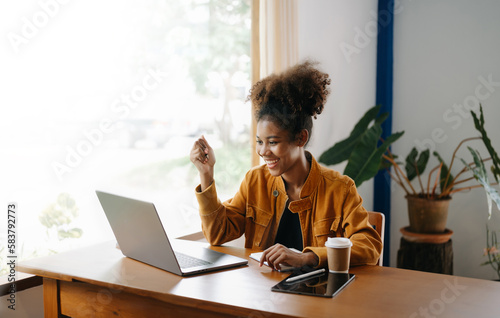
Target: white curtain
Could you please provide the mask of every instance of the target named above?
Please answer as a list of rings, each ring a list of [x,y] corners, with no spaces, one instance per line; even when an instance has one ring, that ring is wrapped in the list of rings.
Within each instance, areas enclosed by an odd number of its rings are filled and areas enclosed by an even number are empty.
[[[259,24],[260,46],[260,74],[262,78],[274,72],[280,72],[293,65],[298,62],[298,45],[297,4],[297,0],[260,0],[259,14],[260,16]]]
[[[252,82],[254,83],[263,78],[275,72],[281,72],[289,67],[298,63],[298,30],[297,7],[297,0],[253,0],[252,6]],[[252,165],[258,165],[260,161],[255,151],[253,151]],[[253,120],[252,127],[252,140],[254,140],[256,123]],[[252,149],[255,150],[255,141],[253,141]]]

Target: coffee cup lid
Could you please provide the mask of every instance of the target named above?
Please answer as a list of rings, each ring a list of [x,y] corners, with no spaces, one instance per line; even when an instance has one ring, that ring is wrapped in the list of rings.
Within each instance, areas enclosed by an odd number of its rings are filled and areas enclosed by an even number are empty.
[[[339,237],[329,237],[325,244],[326,247],[337,248],[344,248],[352,246],[352,243],[349,238]]]

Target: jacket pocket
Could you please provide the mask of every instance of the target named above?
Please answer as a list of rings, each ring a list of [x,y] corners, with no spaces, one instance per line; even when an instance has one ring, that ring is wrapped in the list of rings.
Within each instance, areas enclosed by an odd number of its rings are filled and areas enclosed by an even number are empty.
[[[323,246],[326,241],[328,237],[333,237],[338,236],[339,231],[338,231],[341,217],[335,218],[328,218],[319,220],[314,222],[313,229],[315,238],[318,245],[316,246]]]
[[[246,214],[246,227],[245,231],[246,241],[251,241],[253,246],[261,247],[264,234],[268,228],[269,223],[272,218],[272,214],[269,214],[257,208],[252,206],[248,206]]]

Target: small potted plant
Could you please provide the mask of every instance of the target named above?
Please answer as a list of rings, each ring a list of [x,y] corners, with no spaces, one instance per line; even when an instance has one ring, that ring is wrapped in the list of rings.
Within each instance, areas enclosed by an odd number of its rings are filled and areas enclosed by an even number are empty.
[[[427,182],[423,183],[422,176],[426,168],[430,155],[430,150],[427,149],[419,153],[415,147],[411,150],[405,160],[404,171],[401,167],[402,163],[399,163],[396,156],[389,151],[383,155],[383,159],[387,161],[394,169],[393,173],[387,168],[389,174],[394,181],[405,191],[408,204],[408,211],[410,224],[409,231],[416,233],[441,233],[445,232],[449,203],[454,193],[465,191],[482,186],[480,185],[464,185],[473,180],[474,176],[466,175],[469,170],[467,166],[461,169],[455,176],[451,173],[454,163],[456,162],[458,150],[467,142],[474,140],[481,139],[478,137],[467,138],[462,140],[455,149],[448,166],[438,152],[434,151],[433,155],[437,158],[439,163],[429,171]],[[414,179],[418,180],[418,188],[411,183]]]

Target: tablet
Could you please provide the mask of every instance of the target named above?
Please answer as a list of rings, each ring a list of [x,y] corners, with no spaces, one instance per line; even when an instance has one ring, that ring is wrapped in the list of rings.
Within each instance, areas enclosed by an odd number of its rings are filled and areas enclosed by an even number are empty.
[[[333,297],[338,293],[354,279],[356,275],[345,273],[331,273],[327,271],[322,273],[292,282],[285,282],[288,279],[305,273],[301,271],[294,271],[294,273],[271,288],[272,291],[278,292],[282,292],[316,296],[325,297]]]

